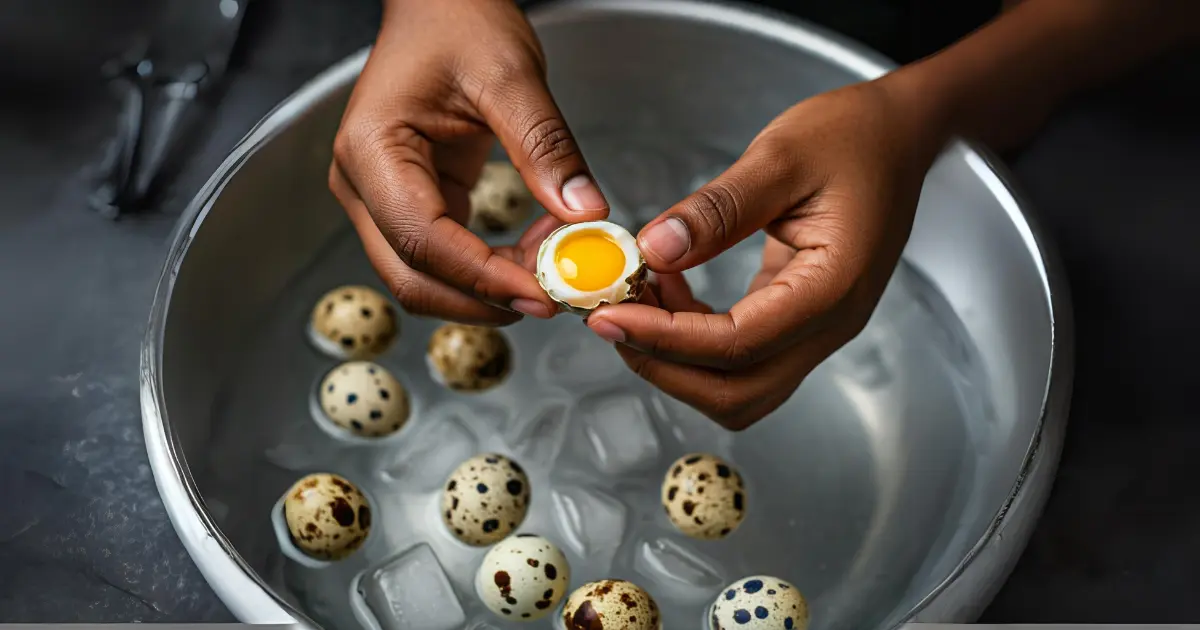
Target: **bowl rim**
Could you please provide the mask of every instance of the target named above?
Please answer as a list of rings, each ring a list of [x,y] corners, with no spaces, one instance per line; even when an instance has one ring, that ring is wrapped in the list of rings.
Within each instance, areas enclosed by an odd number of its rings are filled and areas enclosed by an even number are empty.
[[[268,586],[220,530],[196,485],[169,420],[163,387],[162,354],[168,312],[177,273],[201,224],[225,186],[256,151],[299,119],[304,112],[355,81],[370,54],[369,46],[330,66],[275,106],[248,131],[194,197],[178,220],[156,287],[140,355],[140,393],[145,443],[156,485],[175,530],[202,574],[223,602],[242,622],[316,628],[320,626]],[[985,148],[956,139],[947,149],[956,151],[1001,204],[1037,266],[1049,306],[1052,351],[1038,419],[1015,482],[986,529],[954,568],[930,591],[888,628],[894,630],[910,622],[961,576],[996,539],[1011,509],[1025,494],[1034,464],[1044,458],[1054,473],[1062,439],[1043,439],[1052,420],[1065,429],[1074,369],[1073,314],[1065,274],[1055,246],[1049,242],[1027,200],[1017,190],[1007,169]],[[583,13],[632,13],[712,23],[743,30],[821,56],[867,81],[895,69],[895,64],[877,52],[845,36],[785,13],[725,0],[660,0],[652,4],[637,0],[563,0],[534,6],[528,14],[535,27],[578,18]],[[1030,517],[1036,518],[1042,507],[1039,501]]]

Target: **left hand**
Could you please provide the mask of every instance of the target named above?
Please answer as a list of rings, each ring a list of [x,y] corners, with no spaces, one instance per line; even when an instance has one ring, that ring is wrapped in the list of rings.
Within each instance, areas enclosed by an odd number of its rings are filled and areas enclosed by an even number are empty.
[[[586,323],[598,335],[616,343],[617,351],[633,371],[666,393],[693,406],[732,431],[747,428],[781,405],[816,366],[863,329],[891,276],[910,232],[924,176],[945,141],[938,119],[895,90],[886,78],[813,97],[789,109],[764,129],[730,169],[650,223],[637,237],[650,269],[660,276],[648,303],[606,306],[592,313]],[[761,268],[745,296],[727,313],[718,314],[694,299],[679,273],[711,259],[762,228],[768,235]]]

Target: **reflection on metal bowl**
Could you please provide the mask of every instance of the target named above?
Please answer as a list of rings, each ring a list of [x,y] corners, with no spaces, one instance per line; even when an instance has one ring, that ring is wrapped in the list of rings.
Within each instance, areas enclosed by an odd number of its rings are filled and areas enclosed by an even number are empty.
[[[337,363],[307,345],[304,329],[315,300],[337,284],[379,285],[325,183],[332,138],[365,52],[330,69],[276,109],[241,144],[197,197],[176,238],[156,297],[143,355],[143,411],[147,445],[160,491],[184,543],[229,609],[246,622],[404,628],[382,611],[435,600],[451,624],[483,623],[490,615],[474,595],[472,573],[487,548],[467,547],[446,533],[438,509],[444,479],[458,463],[479,452],[500,451],[523,463],[533,496],[517,531],[545,534],[571,561],[571,587],[612,575],[636,581],[657,599],[667,628],[693,628],[720,587],[746,575],[777,575],[805,592],[815,629],[894,627],[906,621],[969,622],[997,591],[1025,544],[1052,482],[1066,420],[1071,374],[1070,317],[1062,280],[1051,253],[1008,185],[984,157],[966,145],[950,146],[930,173],[905,258],[865,332],[819,368],[780,410],[748,432],[729,434],[638,382],[572,318],[523,322],[503,331],[511,350],[508,376],[485,392],[451,392],[430,376],[423,356],[436,323],[401,315],[399,339],[376,362],[395,375],[411,399],[410,421],[381,441],[341,437],[313,401],[315,386]],[[730,163],[765,123],[798,99],[887,71],[886,60],[806,24],[740,9],[689,1],[593,1],[556,3],[531,14],[551,62],[551,87],[614,205],[614,218],[632,228]],[[271,508],[293,481],[314,470],[333,471],[363,488],[374,515],[370,535],[351,556],[333,563],[299,561]],[[729,460],[745,478],[748,513],[736,531],[718,542],[687,539],[666,521],[658,495],[665,465],[694,450]],[[727,308],[750,278],[761,241],[752,239],[688,275],[698,293]]]

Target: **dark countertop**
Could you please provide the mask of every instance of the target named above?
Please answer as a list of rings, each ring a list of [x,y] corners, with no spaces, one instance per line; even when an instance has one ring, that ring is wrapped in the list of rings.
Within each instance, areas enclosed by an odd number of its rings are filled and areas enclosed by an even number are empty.
[[[7,501],[0,522],[0,622],[232,621],[180,545],[158,498],[142,445],[136,366],[152,290],[174,221],[190,197],[251,125],[305,80],[371,40],[379,12],[373,0],[268,0],[252,5],[225,92],[155,213],[110,222],[85,209],[90,173],[113,126],[114,106],[100,94],[52,95],[32,89],[16,98],[0,93],[0,284],[5,303],[0,310],[0,495]],[[1068,107],[1011,165],[1065,258],[1076,308],[1078,365],[1071,425],[1057,483],[1043,520],[1009,583],[984,617],[991,622],[1199,622],[1200,486],[1192,482],[1200,471],[1200,428],[1190,396],[1197,372],[1189,359],[1197,348],[1189,302],[1200,286],[1194,234],[1200,191],[1189,183],[1200,171],[1200,98],[1184,96],[1183,80],[1198,94],[1195,64],[1166,65]]]

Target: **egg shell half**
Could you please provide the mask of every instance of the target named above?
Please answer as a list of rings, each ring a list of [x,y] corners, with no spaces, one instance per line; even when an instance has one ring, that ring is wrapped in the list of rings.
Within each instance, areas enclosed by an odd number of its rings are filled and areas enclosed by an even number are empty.
[[[502,540],[515,531],[525,519],[531,496],[530,484],[524,469],[510,458],[494,453],[484,453],[466,460],[453,471],[443,488],[441,507],[443,520],[452,535],[469,546],[485,546]]]
[[[561,226],[550,234],[542,243],[537,254],[537,277],[540,285],[550,298],[566,311],[584,317],[600,306],[606,304],[615,304],[639,299],[647,283],[647,268],[634,236],[621,226],[607,221],[592,221]],[[557,246],[567,237],[573,234],[594,230],[602,231],[613,240],[625,254],[625,266],[619,280],[609,287],[593,291],[580,291],[569,286],[559,276],[555,258]]]
[[[746,515],[746,493],[741,475],[731,464],[714,455],[694,453],[683,456],[675,461],[667,471],[661,487],[661,502],[672,524],[681,532],[690,537],[705,540],[723,539],[739,527]]]
[[[563,627],[567,630],[661,630],[662,626],[661,616],[657,603],[644,589],[629,581],[608,579],[586,584],[573,591],[563,608]]]
[[[399,332],[399,323],[395,309],[390,300],[378,291],[366,286],[349,285],[333,289],[320,298],[312,312],[310,320],[310,336],[314,344],[321,352],[338,359],[371,359],[384,353],[390,346]]]
[[[476,574],[476,592],[486,606],[497,615],[505,619],[520,621],[531,621],[540,619],[551,613],[555,607],[566,595],[570,580],[570,567],[565,556],[559,548],[547,539],[533,534],[520,534],[497,543],[485,556]]]
[[[406,389],[388,370],[374,363],[366,361],[354,361],[341,364],[329,372],[319,385],[319,400],[322,411],[333,424],[354,435],[369,438],[381,438],[396,433],[405,425],[409,417],[410,405]]]
[[[283,511],[289,533],[295,546],[310,557],[325,560],[341,560],[362,546],[370,531],[372,520],[371,508],[364,494],[352,483],[337,475],[326,473],[317,473],[304,476],[290,488],[285,496]]]
[[[795,586],[778,578],[760,575],[744,578],[729,585],[718,595],[710,610],[709,630],[806,630],[809,623],[809,612],[806,600]]]

